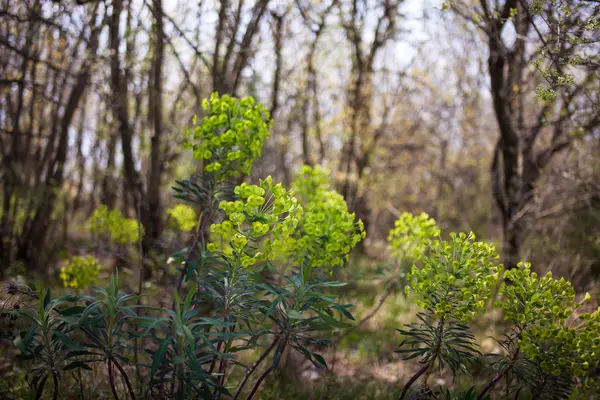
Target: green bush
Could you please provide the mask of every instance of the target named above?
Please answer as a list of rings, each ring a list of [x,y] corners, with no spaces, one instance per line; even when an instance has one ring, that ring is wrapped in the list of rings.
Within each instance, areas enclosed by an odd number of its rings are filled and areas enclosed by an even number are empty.
[[[121,245],[129,244],[138,242],[140,230],[142,235],[144,234],[143,227],[139,225],[137,220],[125,218],[119,210],[109,210],[106,205],[100,205],[91,215],[87,222],[88,230],[94,235],[105,241]]]
[[[98,260],[92,256],[88,255],[82,257],[78,256],[74,257],[61,268],[59,276],[63,282],[64,286],[80,290],[89,288],[98,278],[101,266]]]
[[[348,306],[335,302],[335,288],[344,285],[328,279],[330,269],[343,264],[352,248],[364,237],[364,229],[339,194],[318,185],[303,192],[301,201],[290,191],[268,177],[255,185],[243,183],[234,187],[227,183],[229,179],[249,173],[252,163],[261,153],[270,123],[266,109],[251,98],[239,99],[215,94],[202,104],[207,114],[191,132],[190,146],[195,157],[205,161],[204,174],[199,178],[177,182],[176,197],[201,206],[202,212],[198,218],[189,206],[181,205],[170,210],[175,222],[183,231],[192,228],[200,221],[194,243],[171,256],[170,261],[182,270],[171,307],[160,309],[134,306],[136,296],[120,292],[117,277],[113,277],[107,289],[95,289],[93,296],[66,297],[51,301],[49,292],[38,297],[39,311],[24,307],[14,313],[32,321],[52,321],[40,327],[29,327],[18,335],[17,343],[24,357],[34,360],[34,371],[39,371],[31,384],[39,395],[49,390],[54,398],[59,397],[60,381],[68,376],[64,371],[91,369],[93,364],[104,364],[112,396],[215,399],[220,396],[253,398],[264,379],[277,367],[286,348],[291,348],[321,368],[326,368],[325,359],[317,352],[329,343],[321,332],[349,327],[344,319],[352,319]],[[126,219],[118,211],[100,207],[87,222],[91,231],[102,238],[122,244],[138,241],[136,221]],[[95,270],[88,258],[76,258],[60,274],[68,285],[84,288]],[[242,366],[239,352],[255,349],[260,355],[253,365]],[[241,377],[231,372],[240,367],[245,371]],[[54,384],[46,388],[49,377]],[[131,374],[132,366],[136,371],[135,378]]]
[[[406,290],[424,310],[417,315],[419,322],[408,325],[399,331],[405,338],[397,352],[404,355],[406,359],[419,358],[422,366],[403,388],[400,398],[435,392],[427,384],[429,376],[435,369],[449,368],[454,376],[468,372],[468,367],[476,362],[485,362],[494,373],[487,384],[479,389],[473,386],[464,392],[452,394],[442,387],[439,394],[446,398],[489,398],[497,384],[502,381],[504,398],[516,398],[527,393],[533,398],[593,398],[600,394],[600,386],[597,382],[600,348],[600,308],[592,313],[575,313],[585,302],[591,300],[589,293],[578,303],[572,285],[563,278],[556,280],[550,273],[543,277],[531,272],[529,264],[520,264],[518,269],[503,271],[493,246],[475,240],[474,234],[450,234],[451,241],[429,241],[429,251],[424,253],[409,275]],[[509,329],[504,338],[498,341],[503,353],[482,355],[468,324],[490,309],[490,303],[500,278],[503,278],[498,291],[499,299],[493,304],[502,310]]]

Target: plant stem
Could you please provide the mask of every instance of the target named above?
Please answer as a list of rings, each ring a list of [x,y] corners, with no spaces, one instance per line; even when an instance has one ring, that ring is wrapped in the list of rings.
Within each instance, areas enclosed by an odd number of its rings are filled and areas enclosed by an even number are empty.
[[[247,370],[241,383],[232,400],[237,400],[249,378],[260,365],[268,356],[275,347],[279,341],[279,337],[276,337],[269,347],[265,350],[256,362],[252,365],[250,369]]]
[[[254,396],[260,385],[265,378],[274,370],[274,366],[272,364],[268,369],[263,372],[257,381],[252,390],[246,400],[251,400]]]
[[[275,363],[273,363],[269,368],[263,372],[255,384],[252,390],[246,400],[251,400],[254,396],[256,393],[262,382],[275,368]],[[282,354],[286,346],[285,342],[280,343],[281,352]]]
[[[83,383],[82,379],[81,368],[78,368],[78,380],[80,392],[81,400],[84,400],[84,392]]]
[[[228,360],[224,358],[221,361],[219,368],[220,381],[219,386],[224,387],[227,378],[226,374],[228,366]],[[224,353],[226,354],[229,353],[231,347],[232,341],[231,335],[225,345]],[[215,398],[218,400],[220,399],[221,392],[220,392],[215,389]],[[235,331],[236,327],[235,322],[230,331],[230,335]]]
[[[138,316],[141,316],[141,297],[143,289],[144,273],[144,255],[142,242],[141,221],[141,206],[138,196],[137,201],[137,214],[138,218],[137,222],[138,228],[138,247],[140,260],[138,280],[138,291],[137,296]],[[139,327],[136,323],[135,329],[136,335],[134,341],[134,359],[136,371],[136,375],[139,386],[140,396],[142,395],[143,387],[142,382],[142,378],[139,361],[139,339],[137,334]]]
[[[208,211],[201,214],[201,218],[199,228],[189,252],[188,253],[184,262],[184,266],[178,278],[176,288],[178,293],[181,289],[184,278],[188,270],[192,255],[195,251],[198,244],[203,238],[208,227],[211,219],[212,213],[212,207],[209,207]]]
[[[477,398],[477,400],[480,400],[484,398],[484,397],[495,385],[503,376],[504,375],[502,372],[498,372],[494,377],[485,387],[480,393]]]
[[[438,323],[437,330],[437,337],[436,346],[434,352],[432,356],[429,360],[423,367],[418,370],[416,374],[412,376],[404,387],[399,399],[400,400],[404,399],[410,387],[431,367],[432,367],[440,352],[442,343],[443,329],[444,318],[441,318]]]
[[[505,370],[497,373],[494,377],[484,388],[480,393],[477,398],[477,400],[482,400],[487,393],[491,391],[497,382],[504,376],[508,377],[508,375],[513,368],[516,361],[520,352],[520,348],[517,348],[514,354],[512,355],[510,364],[508,366]],[[507,392],[508,390],[508,384],[507,386]]]
[[[214,370],[217,360],[217,358],[219,357],[215,356],[212,361],[211,365],[208,372],[210,376]],[[216,349],[220,354],[221,350],[222,344],[224,342],[220,341],[217,345]],[[224,327],[223,329],[225,329]]]
[[[53,388],[53,400],[57,400],[58,396],[59,387],[58,376],[55,367],[50,337],[49,322],[49,314],[42,309],[43,313],[40,311],[41,322],[41,326],[43,334],[44,345],[48,352],[48,356],[47,361],[49,368],[50,372],[52,375],[54,387]]]
[[[182,400],[185,398],[185,373],[184,368],[181,364],[179,368],[180,370],[179,388],[178,393],[178,398]]]
[[[119,400],[119,398],[116,389],[114,379],[114,373],[112,363],[112,359],[108,358],[108,373],[109,381],[113,395],[115,399],[115,400]]]
[[[117,367],[125,381],[127,387],[130,394],[132,400],[136,400],[135,394],[129,380],[128,376],[122,367],[116,359],[113,359],[113,361],[116,367]]]
[[[401,400],[404,399],[408,390],[416,380],[428,370],[431,364],[431,361],[435,359],[436,358],[431,358],[433,359],[426,363],[423,367],[418,370],[416,374],[412,376],[404,387],[399,399]]]
[[[58,398],[59,386],[59,382],[57,374],[57,372],[53,370],[52,373],[54,386],[53,391],[53,400],[57,400]]]
[[[386,289],[384,293],[380,298],[378,303],[376,307],[371,310],[366,316],[361,319],[358,323],[344,331],[344,333],[338,336],[335,341],[333,345],[337,346],[341,340],[343,338],[357,329],[377,314],[384,304],[386,299],[390,296],[393,291],[396,278],[392,278],[394,279],[389,281],[385,284]]]

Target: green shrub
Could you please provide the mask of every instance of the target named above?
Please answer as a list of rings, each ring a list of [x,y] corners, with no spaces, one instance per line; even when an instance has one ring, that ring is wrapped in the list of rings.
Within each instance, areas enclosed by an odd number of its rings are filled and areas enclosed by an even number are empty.
[[[83,257],[77,256],[74,257],[61,268],[59,276],[63,282],[64,286],[80,290],[89,288],[97,279],[102,266],[95,257],[88,255]]]
[[[19,335],[22,354],[37,361],[45,372],[33,383],[40,396],[50,375],[55,382],[52,391],[54,398],[59,394],[59,381],[67,376],[64,370],[87,370],[94,364],[105,364],[112,396],[179,398],[254,397],[265,378],[277,367],[286,348],[291,348],[321,368],[326,367],[325,359],[317,352],[329,343],[320,333],[350,326],[343,319],[352,319],[348,306],[335,302],[335,288],[344,284],[327,279],[332,267],[343,265],[353,247],[364,237],[364,227],[349,211],[342,197],[318,182],[302,192],[301,201],[290,191],[268,177],[255,185],[244,183],[233,187],[227,180],[249,173],[253,161],[259,156],[270,125],[268,111],[251,98],[237,99],[214,94],[202,104],[206,112],[199,125],[191,130],[188,145],[195,157],[205,161],[204,175],[176,183],[176,197],[201,206],[202,212],[198,217],[188,205],[179,205],[170,210],[175,225],[184,231],[198,227],[193,244],[172,255],[169,261],[182,269],[172,307],[158,309],[132,306],[137,296],[120,292],[117,276],[112,278],[108,288],[95,290],[92,296],[68,297],[52,302],[51,309],[39,308],[47,316],[52,316],[52,322],[39,341],[26,330]],[[108,241],[124,244],[139,241],[137,221],[124,218],[120,212],[100,206],[87,223],[91,232]],[[98,264],[90,257],[73,259],[61,272],[66,285],[80,289],[90,284]],[[242,366],[238,352],[253,348],[261,355],[253,365]],[[241,377],[232,374],[233,368],[241,366],[245,371]],[[25,307],[18,315],[34,317]],[[39,299],[41,305],[47,303],[48,295]],[[130,373],[131,366],[137,370],[134,378]],[[303,167],[305,175],[313,170]],[[42,348],[54,349],[49,353]]]
[[[442,387],[440,395],[445,398],[488,398],[500,380],[505,384],[503,397],[514,398],[527,393],[534,398],[592,398],[600,394],[600,388],[594,375],[598,372],[600,348],[600,307],[596,312],[576,314],[576,310],[592,297],[587,294],[581,302],[577,302],[573,288],[564,278],[554,279],[550,273],[543,277],[531,272],[529,264],[520,264],[519,268],[502,272],[494,246],[475,241],[474,234],[451,234],[451,241],[432,241],[408,276],[410,284],[405,289],[425,311],[417,315],[419,323],[410,324],[399,331],[405,338],[397,352],[404,355],[406,359],[419,358],[422,366],[403,388],[400,399],[420,393],[434,393],[427,384],[429,376],[434,369],[449,368],[454,376],[468,371],[468,367],[475,362],[484,362],[495,372],[485,386],[477,389],[474,385],[465,392],[451,394]],[[498,342],[503,350],[502,354],[489,354],[482,357],[468,323],[486,312],[500,277],[504,279],[499,288],[499,298],[494,305],[501,309],[509,326],[508,334]]]
[[[121,245],[129,244],[138,242],[140,229],[143,237],[143,226],[139,225],[137,220],[125,218],[119,210],[109,210],[106,205],[100,205],[91,215],[87,222],[87,226],[89,231],[103,240]]]

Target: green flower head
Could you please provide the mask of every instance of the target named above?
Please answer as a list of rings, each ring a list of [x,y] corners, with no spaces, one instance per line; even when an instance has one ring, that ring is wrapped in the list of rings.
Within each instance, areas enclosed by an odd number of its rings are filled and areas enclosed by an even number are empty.
[[[167,209],[167,213],[171,215],[170,216],[169,224],[174,227],[182,231],[188,232],[195,228],[198,222],[198,217],[194,209],[189,206],[183,204],[179,204],[171,208]]]
[[[389,233],[388,238],[389,245],[393,255],[397,260],[416,259],[420,257],[425,251],[431,239],[440,235],[440,230],[434,219],[430,218],[428,214],[422,213],[418,215],[414,215],[405,211],[395,222],[394,227]]]
[[[87,222],[87,226],[90,232],[98,236],[104,240],[111,241],[118,244],[124,245],[138,242],[140,230],[143,237],[144,231],[143,226],[138,225],[138,220],[125,218],[119,210],[109,210],[105,205],[101,205],[91,215]]]
[[[288,237],[295,229],[298,223],[298,218],[302,213],[302,208],[294,196],[292,191],[285,190],[280,183],[274,185],[270,176],[261,181],[259,185],[251,185],[243,183],[235,188],[234,193],[241,199],[232,201],[220,201],[219,208],[226,214],[226,219],[221,223],[211,225],[211,242],[206,246],[209,251],[217,253],[230,260],[238,260],[244,266],[249,266],[261,261],[269,259],[272,253],[272,240],[269,236],[276,238]],[[265,249],[260,249],[260,243]]]
[[[252,97],[240,99],[227,95],[220,96],[215,91],[208,99],[204,99],[202,103],[205,115],[199,122],[195,116],[192,122],[196,126],[186,132],[187,140],[185,146],[193,151],[194,158],[206,161],[204,171],[208,173],[217,181],[231,178],[241,175],[248,175],[255,159],[261,156],[264,142],[269,136],[269,129],[271,124],[269,112],[263,105],[255,103]]]
[[[299,228],[290,236],[277,239],[274,243],[280,257],[295,266],[303,265],[309,268],[323,268],[327,269],[338,266],[343,266],[349,256],[350,252],[366,235],[362,221],[356,219],[355,214],[349,212],[347,205],[343,197],[338,193],[329,189],[329,172],[321,167],[303,166],[297,174],[294,184],[294,189],[299,195],[304,211],[299,222]]]
[[[571,283],[563,278],[555,279],[551,272],[541,277],[532,271],[530,263],[520,263],[516,269],[505,271],[504,278],[509,281],[501,287],[504,297],[503,301],[498,301],[496,305],[504,310],[505,318],[515,324],[520,332],[519,346],[526,357],[540,366],[545,373],[571,379],[576,375],[586,391],[592,389],[594,379],[589,374],[589,368],[598,368],[600,360],[600,310],[590,313],[583,313],[575,318],[576,311],[587,301],[592,300],[588,293],[581,302],[576,301],[576,295]]]
[[[405,288],[406,294],[413,293],[418,297],[417,304],[433,311],[439,318],[453,317],[465,323],[484,312],[493,290],[496,285],[502,268],[497,264],[498,256],[493,245],[475,241],[475,235],[471,233],[467,235],[463,233],[457,234],[452,233],[450,242],[437,240],[430,242],[430,254],[421,256],[421,267],[414,266],[408,275],[409,285]]]
[[[83,256],[85,257],[75,256],[61,268],[59,276],[63,282],[64,286],[81,290],[87,288],[97,280],[101,267],[99,262],[94,256]]]

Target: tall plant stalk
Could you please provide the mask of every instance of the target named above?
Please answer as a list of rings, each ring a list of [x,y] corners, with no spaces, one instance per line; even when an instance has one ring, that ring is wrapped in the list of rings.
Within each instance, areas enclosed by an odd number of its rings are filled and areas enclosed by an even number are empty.
[[[261,364],[269,355],[279,342],[279,337],[276,337],[266,350],[264,351],[258,359],[246,372],[232,400],[237,400],[242,392],[243,389],[251,375],[252,375]]]
[[[260,376],[254,385],[251,391],[246,400],[251,400],[254,396],[258,390],[261,384],[268,375],[275,369],[277,365],[276,361],[274,361]],[[285,349],[287,340],[282,340],[279,344],[277,351],[282,354]]]
[[[411,386],[425,373],[432,368],[441,350],[444,325],[444,318],[441,318],[436,328],[437,335],[437,339],[435,348],[433,354],[429,360],[411,377],[404,387],[402,392],[398,400],[403,400],[408,392]]]
[[[508,376],[511,371],[514,367],[520,353],[520,348],[517,348],[511,358],[511,360],[507,368],[502,371],[499,371],[494,377],[484,388],[478,395],[477,400],[481,400],[493,389],[497,382],[504,377],[506,377],[508,381]],[[508,383],[507,381],[507,395],[508,393]]]

